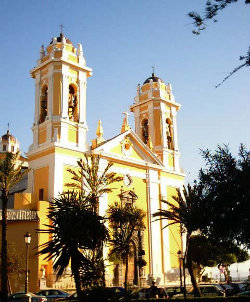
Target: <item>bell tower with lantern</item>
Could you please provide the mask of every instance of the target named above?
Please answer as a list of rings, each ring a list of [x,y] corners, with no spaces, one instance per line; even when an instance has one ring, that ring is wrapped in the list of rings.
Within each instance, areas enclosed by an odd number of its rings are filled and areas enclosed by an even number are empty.
[[[92,75],[92,69],[86,66],[86,62],[83,56],[83,51],[81,43],[76,47],[61,33],[59,37],[53,38],[45,50],[42,44],[40,51],[40,56],[35,67],[31,71],[31,76],[35,81],[35,108],[34,121],[32,129],[33,133],[33,142],[28,151],[29,163],[31,169],[28,186],[30,190],[34,192],[37,200],[41,198],[48,200],[56,196],[61,192],[66,181],[64,176],[66,168],[71,165],[75,165],[77,161],[87,149],[86,142],[87,127],[86,116],[86,98],[87,78]],[[39,180],[43,178],[43,183]]]
[[[142,85],[138,84],[137,90],[137,94],[134,100],[134,104],[129,109],[134,113],[135,123],[135,131],[142,141],[152,149],[154,153],[156,153],[163,163],[166,168],[176,172],[180,172],[179,159],[179,154],[177,130],[177,112],[180,108],[180,104],[176,103],[174,96],[172,93],[172,88],[170,82],[166,85],[163,80],[156,76],[152,72],[152,76],[146,79]]]

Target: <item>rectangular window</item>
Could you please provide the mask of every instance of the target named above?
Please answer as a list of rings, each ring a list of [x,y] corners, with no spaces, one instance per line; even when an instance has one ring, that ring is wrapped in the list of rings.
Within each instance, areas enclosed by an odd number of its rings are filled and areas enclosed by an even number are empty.
[[[39,189],[39,200],[44,200],[44,189],[42,188],[43,189]]]
[[[12,152],[14,152],[14,146],[11,147]]]
[[[3,145],[3,151],[6,151],[6,145]]]

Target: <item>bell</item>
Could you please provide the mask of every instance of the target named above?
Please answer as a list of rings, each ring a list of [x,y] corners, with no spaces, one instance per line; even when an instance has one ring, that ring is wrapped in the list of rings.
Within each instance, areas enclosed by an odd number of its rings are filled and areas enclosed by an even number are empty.
[[[41,107],[44,109],[47,109],[47,100],[43,100],[41,103]]]

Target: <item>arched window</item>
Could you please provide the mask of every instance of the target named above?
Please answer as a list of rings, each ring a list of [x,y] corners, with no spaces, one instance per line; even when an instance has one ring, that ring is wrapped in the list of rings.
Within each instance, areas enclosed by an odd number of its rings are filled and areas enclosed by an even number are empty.
[[[47,114],[48,98],[48,87],[46,86],[45,85],[42,89],[41,93],[40,110],[40,114],[39,123],[41,123],[45,121]]]
[[[77,121],[78,118],[77,113],[77,109],[76,111],[77,105],[77,100],[76,89],[73,85],[69,85],[68,105],[68,115],[70,120],[73,121]]]
[[[148,130],[148,120],[146,119],[142,121],[142,137],[145,144],[147,144],[148,140],[148,135],[149,137]]]
[[[173,142],[172,124],[171,120],[168,117],[166,120],[166,133],[167,141],[168,149],[169,149],[173,150],[174,149]]]

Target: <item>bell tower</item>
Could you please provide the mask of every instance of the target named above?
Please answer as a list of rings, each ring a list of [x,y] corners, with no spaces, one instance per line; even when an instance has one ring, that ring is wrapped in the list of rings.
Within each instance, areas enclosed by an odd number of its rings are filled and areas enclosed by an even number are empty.
[[[41,47],[40,53],[40,57],[35,68],[31,70],[31,75],[35,80],[35,111],[33,127],[33,143],[30,148],[30,152],[45,146],[55,143],[62,146],[84,151],[86,150],[86,134],[87,130],[86,115],[86,90],[87,78],[91,75],[92,70],[86,66],[81,43],[76,49],[72,44],[72,42],[61,33],[59,37],[53,39],[45,51],[44,46]]]
[[[32,129],[33,133],[33,142],[28,151],[29,165],[31,169],[28,180],[29,192],[34,192],[36,200],[49,200],[57,196],[64,188],[66,181],[67,173],[65,172],[70,165],[75,166],[78,159],[81,158],[86,149],[86,136],[87,132],[86,111],[86,96],[87,78],[92,75],[92,69],[87,67],[83,54],[82,44],[78,44],[77,48],[61,33],[59,37],[54,37],[46,49],[42,46],[40,50],[40,56],[35,67],[31,71],[31,76],[35,81],[35,108],[34,121]]]
[[[180,108],[180,106],[175,100],[172,90],[171,84],[165,84],[163,80],[157,77],[153,73],[151,77],[147,78],[142,85],[138,84],[137,90],[137,94],[134,100],[134,104],[129,109],[134,113],[135,123],[135,131],[145,144],[150,145],[153,150],[158,156],[160,158],[167,169],[178,172],[180,171],[179,162],[178,135],[177,137],[177,112]]]

